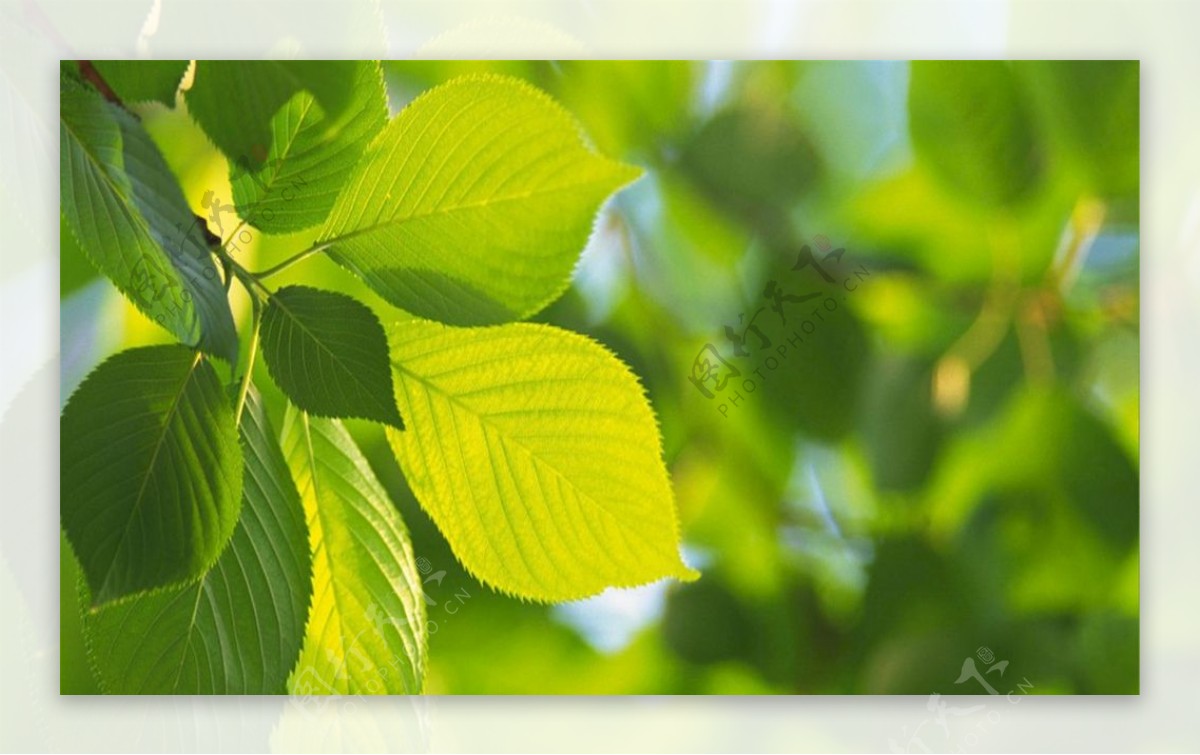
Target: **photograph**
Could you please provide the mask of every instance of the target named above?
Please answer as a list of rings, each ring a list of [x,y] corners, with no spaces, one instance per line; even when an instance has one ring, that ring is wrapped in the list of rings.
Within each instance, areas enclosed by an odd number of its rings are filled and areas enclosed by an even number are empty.
[[[948,726],[1015,710],[1031,696],[1136,696],[1142,691],[1141,406],[1142,62],[1119,51],[1090,59],[237,59],[61,58],[58,63],[58,354],[40,374],[58,388],[57,523],[58,695],[288,695],[301,708],[328,696],[917,696],[904,725],[876,746],[896,752],[972,751]]]

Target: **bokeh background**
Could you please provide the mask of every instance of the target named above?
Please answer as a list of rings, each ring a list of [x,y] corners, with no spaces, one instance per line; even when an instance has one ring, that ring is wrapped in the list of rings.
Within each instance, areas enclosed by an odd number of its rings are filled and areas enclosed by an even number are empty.
[[[429,693],[523,693],[977,693],[985,690],[963,667],[971,661],[993,687],[1023,693],[1133,693],[1139,689],[1139,66],[1137,62],[389,62],[385,67],[393,112],[427,88],[463,73],[489,71],[522,77],[564,103],[600,151],[646,168],[646,174],[604,208],[566,296],[534,318],[589,334],[618,353],[642,379],[659,418],[680,514],[686,559],[704,572],[696,584],[663,583],[560,606],[536,606],[493,593],[466,574],[410,493],[378,427],[351,424],[409,526],[431,599]],[[167,339],[91,270],[64,232],[61,267],[62,401],[94,365],[114,351]],[[173,111],[153,104],[139,110],[198,214],[206,191],[229,202],[228,167],[189,119],[182,98]],[[62,562],[62,692],[93,692],[73,614],[73,563]],[[328,260],[313,259],[279,277],[354,293],[387,321],[397,313]],[[307,246],[313,233],[272,238],[257,233],[241,253],[250,269],[266,267]],[[283,403],[263,370],[258,380],[277,414]],[[248,301],[234,306],[245,323]]]

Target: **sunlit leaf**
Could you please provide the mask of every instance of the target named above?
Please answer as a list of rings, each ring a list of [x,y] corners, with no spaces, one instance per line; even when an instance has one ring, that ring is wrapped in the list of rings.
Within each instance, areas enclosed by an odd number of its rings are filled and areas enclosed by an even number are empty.
[[[597,210],[609,193],[638,176],[638,170],[609,160],[588,149],[574,120],[548,96],[518,80],[490,75],[459,78],[423,94],[392,120],[368,150],[334,206],[320,237],[332,245],[332,256],[390,302],[413,313],[455,324],[489,324],[524,318],[560,296],[589,235]]]
[[[689,581],[698,575],[680,559],[678,523],[654,415],[635,376],[607,350],[585,337],[547,326],[520,324],[488,328],[461,329],[420,321],[395,325],[390,332],[399,407],[411,424],[408,432],[389,431],[389,439],[417,498],[445,535],[459,560],[480,580],[505,592],[540,601],[569,600],[593,595],[608,587],[636,586],[669,576]]]
[[[339,421],[313,418],[289,408],[284,421],[282,444],[306,510],[313,561],[313,599],[301,656],[289,679],[288,690],[294,694],[414,694],[421,691],[425,672],[427,635],[424,598],[406,527],[357,446]]]

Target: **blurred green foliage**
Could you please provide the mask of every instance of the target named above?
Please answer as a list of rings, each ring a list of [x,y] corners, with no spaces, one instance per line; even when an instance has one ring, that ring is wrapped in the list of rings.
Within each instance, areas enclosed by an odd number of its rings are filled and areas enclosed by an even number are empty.
[[[704,574],[698,583],[659,585],[560,607],[529,605],[488,591],[466,575],[408,490],[379,429],[367,423],[350,424],[409,525],[431,603],[430,693],[975,693],[976,683],[956,684],[964,660],[985,646],[1010,666],[989,678],[1003,693],[1027,678],[1034,692],[1129,693],[1138,691],[1138,64],[1134,62],[467,62],[386,63],[392,113],[423,90],[462,73],[484,70],[521,76],[565,103],[600,150],[648,171],[602,213],[568,295],[536,318],[589,334],[613,348],[641,376],[657,412],[680,509],[686,555]],[[184,115],[182,99],[174,111],[153,103],[137,107],[196,210],[206,190],[229,197],[225,163]],[[102,315],[125,330],[111,349],[166,339],[129,307],[105,299],[64,314],[63,341]],[[386,322],[397,312],[327,260],[314,259],[281,275],[279,283],[315,283],[366,300]],[[78,628],[63,608],[63,691],[85,691],[92,684],[80,662]],[[69,244],[61,258],[64,304],[101,285]],[[311,240],[299,235],[256,239],[244,249],[258,268],[280,261]],[[696,385],[698,355],[730,379]],[[265,373],[257,381],[276,420],[282,403]],[[63,374],[64,396],[90,364]],[[770,346],[744,327],[754,315]],[[725,328],[746,338],[739,356]],[[799,266],[805,244],[818,264]],[[64,576],[64,607],[76,598]]]

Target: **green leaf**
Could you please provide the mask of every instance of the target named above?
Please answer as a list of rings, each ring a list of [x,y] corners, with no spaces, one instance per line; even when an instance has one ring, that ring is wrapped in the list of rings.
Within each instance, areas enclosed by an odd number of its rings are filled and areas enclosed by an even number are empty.
[[[639,170],[604,158],[585,146],[576,122],[548,96],[519,80],[489,75],[460,77],[429,91],[407,106],[371,145],[335,203],[319,238],[332,244],[331,257],[354,272],[386,300],[415,314],[455,324],[490,324],[525,318],[541,309],[565,291],[572,268],[586,243],[598,208],[609,194],[638,176]]]
[[[208,570],[230,538],[238,518],[242,481],[242,460],[232,408],[212,367],[199,353],[180,345],[128,349],[108,359],[87,377],[65,405],[61,420],[61,521],[85,574],[94,606],[151,589],[176,585],[199,577]]]
[[[296,93],[270,121],[272,137],[265,164],[255,171],[234,163],[231,167],[232,196],[242,218],[267,233],[291,233],[320,224],[328,215],[338,194],[367,145],[382,129],[387,121],[386,94],[378,62],[357,63],[351,101],[346,112],[353,117],[344,126],[330,133],[329,121],[313,96],[306,92]]]
[[[251,167],[260,165],[270,154],[274,137],[272,121],[277,112],[298,92],[305,90],[312,94],[321,107],[329,129],[336,128],[352,118],[351,105],[355,98],[356,82],[360,64],[354,61],[198,61],[193,84],[185,95],[189,112],[212,141],[231,161]]]
[[[1043,171],[1043,149],[1023,91],[1009,64],[1002,61],[915,61],[912,66],[909,100],[910,129],[914,148],[949,187],[985,204],[1011,204],[1030,192],[1041,179]]]
[[[390,332],[399,406],[411,425],[407,432],[388,431],[390,443],[418,500],[445,535],[459,560],[480,580],[503,591],[542,602],[585,598],[609,587],[631,587],[669,576],[691,581],[699,575],[681,562],[676,514],[655,417],[634,374],[608,351],[585,337],[548,326],[528,324],[462,329],[421,321],[396,325]]]
[[[168,107],[174,107],[176,93],[190,64],[189,60],[113,60],[109,61],[95,60],[91,63],[125,104],[148,101],[160,102]]]
[[[272,378],[297,407],[311,414],[326,417],[360,417],[403,428],[403,423],[395,405],[386,334],[381,324],[369,308],[347,295],[301,286],[288,286],[271,295],[262,323],[262,349]]]
[[[284,694],[287,678],[300,652],[309,607],[311,566],[303,509],[282,452],[257,395],[249,393],[240,428],[246,467],[242,512],[228,546],[201,580],[186,586],[147,594],[84,613],[90,659],[105,692],[121,694]]]
[[[741,105],[722,111],[706,122],[684,145],[680,157],[679,168],[719,209],[765,230],[770,241],[787,245],[789,237],[786,215],[816,185],[821,172],[819,157],[796,115],[784,105],[760,105],[753,107]]]
[[[289,678],[288,689],[292,694],[413,694],[421,692],[425,670],[427,637],[424,597],[408,534],[402,519],[344,426],[338,421],[313,418],[289,408],[284,423],[282,444],[308,516],[310,546],[313,557],[313,601],[300,660]]]
[[[238,344],[228,300],[203,234],[203,224],[193,215],[173,174],[142,126],[129,113],[104,101],[95,91],[66,76],[61,81],[60,126],[61,150],[61,206],[64,219],[87,256],[140,310],[184,342],[232,362],[236,359]]]
[[[555,91],[564,99],[563,104],[579,118],[600,149],[614,153],[626,153],[636,150],[651,154],[670,145],[675,138],[691,127],[689,107],[704,64],[685,60],[634,61],[626,60],[566,60],[553,64],[559,84]]]
[[[1096,190],[1108,196],[1136,195],[1139,186],[1140,94],[1139,61],[1133,60],[1022,61],[1019,65],[1030,70],[1034,80],[1043,88],[1052,118],[1068,141],[1068,149]]]

